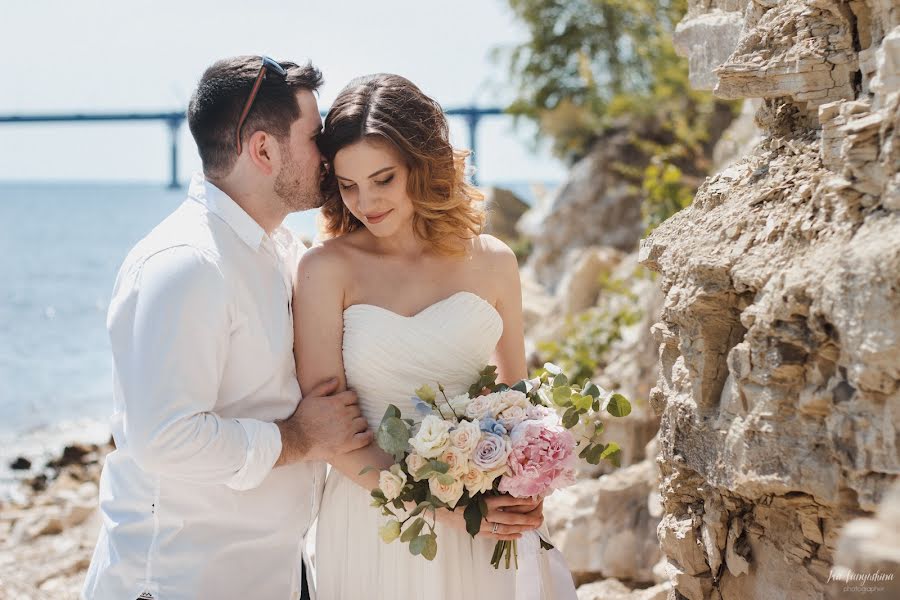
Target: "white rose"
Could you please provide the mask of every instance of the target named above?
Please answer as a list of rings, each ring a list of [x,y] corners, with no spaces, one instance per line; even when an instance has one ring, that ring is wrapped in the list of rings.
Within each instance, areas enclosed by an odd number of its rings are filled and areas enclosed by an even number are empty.
[[[462,394],[445,401],[442,397],[438,400],[440,408],[444,413],[446,417],[457,419],[466,414],[466,408],[473,400],[466,394]]]
[[[438,460],[449,465],[448,473],[457,479],[464,474],[468,467],[468,454],[461,449],[451,446],[442,453]]]
[[[451,508],[454,508],[456,504],[462,495],[464,487],[462,481],[455,479],[451,485],[445,485],[440,483],[436,477],[432,477],[429,481],[429,487],[431,492],[436,498],[445,503]]]
[[[499,394],[495,392],[487,395],[475,397],[466,409],[466,416],[471,419],[483,419],[487,417],[494,418],[496,414],[496,406]]]
[[[524,412],[531,404],[528,400],[525,394],[516,390],[508,389],[497,393],[496,408],[498,414],[513,406],[521,407]]]
[[[449,430],[452,424],[434,415],[428,415],[422,422],[417,433],[410,441],[410,445],[417,453],[426,458],[436,458],[444,451],[449,444]]]
[[[463,475],[461,479],[464,486],[469,492],[470,496],[474,496],[478,492],[486,491],[483,489],[484,473],[479,468],[472,464],[470,464],[467,471]]]
[[[379,479],[379,487],[384,494],[387,500],[391,501],[399,497],[407,481],[407,476],[398,465],[393,465],[390,471],[384,470],[380,472]]]
[[[429,462],[419,455],[411,452],[406,458],[406,462],[408,470],[414,481],[420,481],[420,478],[416,477],[417,472]]]
[[[527,418],[526,408],[518,405],[511,405],[498,414],[498,420],[508,431],[512,431],[515,426],[519,424]]]
[[[458,448],[468,455],[472,452],[480,439],[481,434],[479,421],[463,421],[458,424],[455,429],[450,432],[450,442],[452,446]]]
[[[461,480],[471,496],[480,493],[486,492],[492,489],[494,480],[498,477],[505,474],[507,470],[505,467],[488,472],[484,472],[474,465],[470,464],[469,468],[463,476]]]

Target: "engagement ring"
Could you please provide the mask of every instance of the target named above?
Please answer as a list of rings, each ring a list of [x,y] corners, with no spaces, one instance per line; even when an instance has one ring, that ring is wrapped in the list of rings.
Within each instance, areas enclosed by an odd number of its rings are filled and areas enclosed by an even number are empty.
[[[491,532],[492,534],[496,534],[498,529],[499,524],[495,522],[493,525]]]

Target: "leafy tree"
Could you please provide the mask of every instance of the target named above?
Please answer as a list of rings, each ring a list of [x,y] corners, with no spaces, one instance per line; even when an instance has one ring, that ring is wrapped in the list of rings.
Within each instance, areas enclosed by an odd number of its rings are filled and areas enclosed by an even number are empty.
[[[539,135],[551,137],[555,154],[571,163],[586,155],[597,141],[615,130],[634,131],[632,145],[641,149],[644,160],[613,166],[642,193],[648,225],[654,226],[688,204],[702,176],[707,172],[713,145],[735,114],[735,106],[689,87],[687,61],[676,55],[672,42],[673,30],[685,13],[687,0],[506,0],[513,12],[529,31],[529,39],[509,52],[509,67],[518,95],[508,110],[513,114],[537,122]]]

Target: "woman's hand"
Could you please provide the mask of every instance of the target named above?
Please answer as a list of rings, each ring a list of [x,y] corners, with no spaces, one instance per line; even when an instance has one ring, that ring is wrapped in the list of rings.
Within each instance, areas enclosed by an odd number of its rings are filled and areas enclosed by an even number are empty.
[[[477,536],[505,541],[518,540],[524,532],[534,530],[540,527],[543,522],[543,499],[534,499],[530,498],[520,499],[505,494],[485,497],[488,510]],[[466,525],[462,510],[450,511],[446,509],[438,509],[436,513],[436,518],[439,522],[462,531],[466,531]]]

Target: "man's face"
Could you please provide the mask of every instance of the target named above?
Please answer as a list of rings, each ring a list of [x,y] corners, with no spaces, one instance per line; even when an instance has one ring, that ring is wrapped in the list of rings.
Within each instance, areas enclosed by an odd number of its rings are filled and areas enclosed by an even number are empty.
[[[316,99],[313,93],[307,90],[301,90],[296,95],[300,111],[301,117],[294,122],[290,130],[289,138],[281,144],[282,164],[275,180],[274,190],[290,213],[320,207],[324,199],[320,187],[323,172],[323,160],[315,141],[323,126]]]

